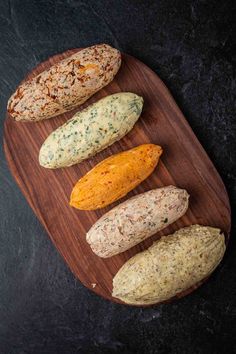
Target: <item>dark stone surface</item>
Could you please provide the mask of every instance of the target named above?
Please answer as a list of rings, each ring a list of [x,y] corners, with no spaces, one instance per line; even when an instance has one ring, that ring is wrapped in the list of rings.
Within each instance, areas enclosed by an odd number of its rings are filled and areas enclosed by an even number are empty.
[[[107,42],[140,59],[150,66],[166,83],[199,139],[217,167],[229,191],[232,207],[236,207],[236,162],[235,72],[236,50],[235,41],[235,7],[233,1],[204,1],[162,0],[158,1],[124,0],[115,1],[105,0],[96,1],[57,0],[0,0],[0,98],[1,136],[7,100],[9,96],[26,73],[47,57],[70,48],[87,46],[99,42]],[[235,353],[236,319],[236,246],[234,225],[228,251],[223,263],[207,283],[193,294],[175,303],[148,309],[131,308],[110,303],[98,297],[86,289],[74,278],[53,246],[14,182],[8,170],[1,146],[0,156],[0,353],[4,354],[127,353],[182,353]]]

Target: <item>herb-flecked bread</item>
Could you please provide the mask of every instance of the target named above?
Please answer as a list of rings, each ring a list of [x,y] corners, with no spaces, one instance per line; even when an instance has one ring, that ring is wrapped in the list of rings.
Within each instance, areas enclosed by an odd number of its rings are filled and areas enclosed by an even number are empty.
[[[19,86],[16,91],[10,98],[8,102],[8,111],[11,117],[18,121],[38,121],[43,119],[47,119],[73,109],[77,106],[83,104],[85,101],[99,90],[111,82],[119,69],[121,62],[121,56],[119,51],[105,44],[100,44],[89,47],[82,50],[61,61],[35,77]]]
[[[211,274],[222,259],[226,248],[225,245],[224,235],[217,228],[195,225],[193,225],[179,230],[172,235],[162,237],[146,250],[137,254],[126,262],[121,268],[115,276],[113,280],[113,296],[128,304],[139,305],[146,305],[161,302],[169,299],[181,292],[190,288]]]
[[[119,253],[123,252],[141,242],[152,235],[161,230],[184,215],[188,207],[188,200],[189,196],[186,190],[178,188],[174,186],[168,186],[162,188],[154,189],[136,196],[120,204],[105,214],[91,227],[86,236],[86,240],[90,245],[94,253],[101,257],[105,258],[113,256]]]
[[[92,210],[104,207],[121,198],[147,178],[153,171],[157,164],[162,153],[162,149],[160,146],[152,144],[144,144],[134,148],[111,156],[101,162],[91,170],[77,182],[72,191],[70,201],[70,205],[81,210]]]
[[[39,155],[39,164],[46,168],[56,168],[70,166],[90,157],[109,146],[126,135],[131,130],[138,119],[141,113],[143,105],[143,98],[133,93],[123,92],[107,96],[74,115],[71,119],[51,133],[42,145]]]

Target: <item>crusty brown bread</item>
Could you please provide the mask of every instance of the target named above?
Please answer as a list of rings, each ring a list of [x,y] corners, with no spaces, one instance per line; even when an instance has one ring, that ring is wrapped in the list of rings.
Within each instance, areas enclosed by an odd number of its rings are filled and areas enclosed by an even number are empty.
[[[82,104],[89,98],[99,90],[111,82],[119,69],[121,62],[121,56],[119,51],[105,44],[102,44],[89,47],[82,50],[61,61],[57,64],[50,67],[50,69],[43,72],[34,78],[19,86],[8,102],[8,111],[11,117],[18,121],[37,121],[47,119],[73,109],[77,106]]]

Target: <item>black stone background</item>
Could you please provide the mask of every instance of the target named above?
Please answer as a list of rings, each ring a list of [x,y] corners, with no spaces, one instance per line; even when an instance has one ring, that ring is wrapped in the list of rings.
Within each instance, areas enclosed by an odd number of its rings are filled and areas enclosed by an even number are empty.
[[[26,74],[40,62],[52,55],[70,48],[88,46],[95,43],[106,42],[138,58],[151,67],[168,86],[191,126],[224,180],[230,196],[232,208],[236,206],[236,156],[235,83],[235,35],[235,6],[233,1],[207,1],[161,0],[157,1],[121,0],[97,0],[93,1],[61,0],[0,0],[0,99],[1,139],[7,99]],[[139,353],[182,353],[236,353],[236,258],[235,223],[228,250],[223,263],[207,283],[190,296],[172,304],[146,309],[132,308],[111,303],[95,295],[85,288],[73,276],[48,238],[10,175],[4,156],[1,143],[0,160],[0,354],[8,354]]]

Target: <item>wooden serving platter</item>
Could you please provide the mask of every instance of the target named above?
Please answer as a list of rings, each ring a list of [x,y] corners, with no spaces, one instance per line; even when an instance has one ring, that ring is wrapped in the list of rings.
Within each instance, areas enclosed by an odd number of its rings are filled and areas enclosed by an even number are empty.
[[[4,144],[5,154],[12,174],[34,212],[47,231],[51,239],[73,273],[88,288],[107,299],[117,302],[120,300],[112,298],[112,279],[123,264],[132,256],[148,247],[162,235],[166,235],[173,232],[182,227],[196,223],[218,227],[228,236],[230,229],[230,206],[226,190],[221,179],[209,158],[194,134],[166,87],[156,74],[141,62],[130,56],[123,54],[123,60],[121,68],[113,82],[96,94],[78,109],[54,118],[36,123],[28,123],[16,122],[7,116],[5,121],[4,134]],[[65,169],[49,170],[39,166],[38,159],[39,149],[46,138],[52,131],[70,118],[77,111],[105,96],[119,91],[131,91],[144,97],[144,108],[141,117],[131,132],[123,139],[84,162]],[[85,235],[95,221],[114,206],[136,194],[155,188],[171,184],[186,189],[190,195],[190,206],[185,216],[159,233],[122,254],[106,259],[99,258],[91,250],[85,239]],[[106,208],[95,211],[81,211],[71,208],[68,203],[71,191],[76,181],[100,161],[112,154],[149,142],[161,145],[164,150],[161,161],[152,175],[126,197]],[[30,73],[26,79],[30,79],[60,60],[79,50],[75,49],[52,57],[39,65]],[[176,296],[183,296],[195,289],[198,285]]]

